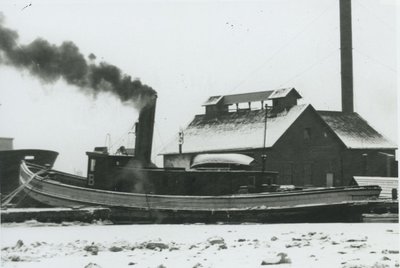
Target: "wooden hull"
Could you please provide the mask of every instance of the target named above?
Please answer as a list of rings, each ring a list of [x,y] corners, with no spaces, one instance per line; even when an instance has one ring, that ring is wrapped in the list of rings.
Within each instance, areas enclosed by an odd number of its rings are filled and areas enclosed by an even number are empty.
[[[126,219],[137,222],[214,222],[218,221],[239,222],[249,221],[264,222],[273,222],[277,219],[286,217],[287,222],[292,222],[302,218],[321,215],[321,220],[327,219],[325,215],[335,217],[344,213],[346,207],[346,213],[358,208],[368,200],[378,198],[381,189],[375,186],[363,187],[318,188],[306,190],[282,192],[217,196],[188,196],[144,194],[120,192],[93,189],[61,183],[35,174],[38,170],[31,170],[26,164],[22,162],[20,173],[20,182],[25,185],[24,191],[32,198],[44,204],[55,207],[99,206],[112,208],[115,218],[122,220]],[[331,210],[327,215],[327,207]]]
[[[0,151],[0,187],[2,195],[6,195],[16,189],[19,185],[19,171],[20,165],[22,160],[39,165],[43,166],[47,164],[52,167],[58,155],[58,152],[48,150],[32,149],[21,149],[19,150],[8,150]]]

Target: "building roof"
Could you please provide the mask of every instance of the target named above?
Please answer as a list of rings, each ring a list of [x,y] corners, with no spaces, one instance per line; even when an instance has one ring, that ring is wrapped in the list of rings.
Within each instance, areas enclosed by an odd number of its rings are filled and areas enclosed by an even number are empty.
[[[259,101],[264,101],[269,99],[269,96],[274,92],[272,91],[262,91],[260,92],[255,92],[239,94],[227,95],[224,96],[223,100],[223,104],[225,105],[229,105],[237,103],[243,103]]]
[[[261,101],[287,97],[286,96],[291,93],[295,94],[297,98],[301,98],[300,94],[296,90],[295,88],[283,88],[283,89],[255,92],[228,95],[212,96],[202,105],[204,106],[215,105],[219,103],[226,105],[231,105],[237,103],[243,103]]]
[[[285,97],[291,93],[295,94],[297,98],[301,98],[301,95],[294,89],[296,88],[281,88],[283,89],[278,89],[273,91],[273,92],[269,97],[269,99],[274,99],[283,98]]]
[[[204,104],[203,102],[203,106],[215,105],[220,102],[220,100],[225,96],[211,96]]]
[[[242,150],[258,148],[263,148],[264,140],[264,132],[265,110],[258,110],[248,111],[225,113],[210,117],[203,115],[196,115],[194,119],[184,131],[184,142],[182,146],[183,153],[196,153],[222,151],[227,151]],[[269,116],[267,122],[266,143],[266,147],[272,147],[305,110],[312,105],[306,104],[294,106],[272,117]],[[179,150],[178,145],[178,135],[159,153],[163,155],[168,154],[177,154]]]
[[[330,111],[318,111],[318,113],[344,144],[347,148],[352,149],[395,149],[398,147],[369,125],[361,116],[356,113],[350,113]]]
[[[381,186],[382,190],[379,197],[382,198],[391,198],[392,196],[392,189],[397,189],[398,187],[398,178],[392,177],[378,177],[358,176],[354,176],[353,178],[357,185],[361,186],[376,185]]]

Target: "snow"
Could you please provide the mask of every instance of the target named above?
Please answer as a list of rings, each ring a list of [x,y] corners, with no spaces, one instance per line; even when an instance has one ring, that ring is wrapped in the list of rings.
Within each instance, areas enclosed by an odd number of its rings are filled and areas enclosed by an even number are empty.
[[[130,267],[280,267],[399,267],[399,229],[397,224],[346,224],[342,223],[330,224],[264,224],[214,225],[193,224],[189,225],[104,225],[104,223],[90,224],[69,223],[47,225],[32,221],[22,224],[3,224],[1,230],[1,242],[2,246],[1,263],[2,267]]]
[[[273,92],[269,97],[269,99],[273,99],[282,98],[286,97],[292,90],[301,98],[301,97],[297,91],[293,88],[281,88],[283,89],[278,89],[273,91]]]
[[[203,105],[204,106],[215,105],[224,97],[222,96],[211,96]]]
[[[364,120],[361,116],[356,113],[348,113],[329,111],[318,111],[319,114],[329,126],[338,136],[340,138],[347,148],[354,149],[396,149],[397,146],[375,130],[375,129],[370,126],[368,122]]]
[[[238,149],[263,148],[263,143],[265,127],[265,110],[257,110],[253,111],[223,114],[216,117],[210,118],[204,115],[197,115],[187,128],[184,130],[185,140],[183,146],[184,153],[218,151]],[[286,111],[280,113],[273,117],[268,117],[266,133],[266,148],[272,147],[285,132],[310,105],[304,104],[295,106]],[[178,137],[175,137],[162,151],[160,154],[171,154],[178,153]]]

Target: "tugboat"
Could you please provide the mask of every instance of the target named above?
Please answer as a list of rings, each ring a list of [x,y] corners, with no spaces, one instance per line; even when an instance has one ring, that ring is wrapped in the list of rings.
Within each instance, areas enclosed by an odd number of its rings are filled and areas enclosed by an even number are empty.
[[[22,161],[20,172],[20,182],[26,194],[38,201],[49,206],[58,207],[97,206],[112,208],[114,219],[132,222],[249,222],[285,222],[308,221],[330,221],[334,218],[346,218],[350,215],[358,215],[367,209],[368,202],[378,197],[381,190],[379,186],[334,187],[303,189],[280,189],[276,184],[278,173],[270,171],[255,171],[249,170],[254,159],[247,156],[235,154],[221,155],[200,155],[195,158],[190,169],[178,168],[157,168],[151,161],[151,155],[156,97],[141,110],[136,128],[135,152],[131,156],[124,147],[119,149],[118,154],[110,154],[107,147],[97,147],[94,152],[88,152],[88,172],[86,177],[79,177]]]

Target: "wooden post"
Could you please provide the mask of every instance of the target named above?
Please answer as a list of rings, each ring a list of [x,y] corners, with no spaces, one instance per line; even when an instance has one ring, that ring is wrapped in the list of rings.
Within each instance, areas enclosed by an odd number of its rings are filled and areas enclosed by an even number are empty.
[[[184,140],[184,133],[182,129],[179,131],[179,154],[182,154],[182,147]]]
[[[264,126],[264,132],[263,147],[263,151],[261,156],[262,160],[262,172],[265,172],[266,166],[266,149],[267,127],[267,120],[268,108],[268,104],[265,104],[265,109]]]

